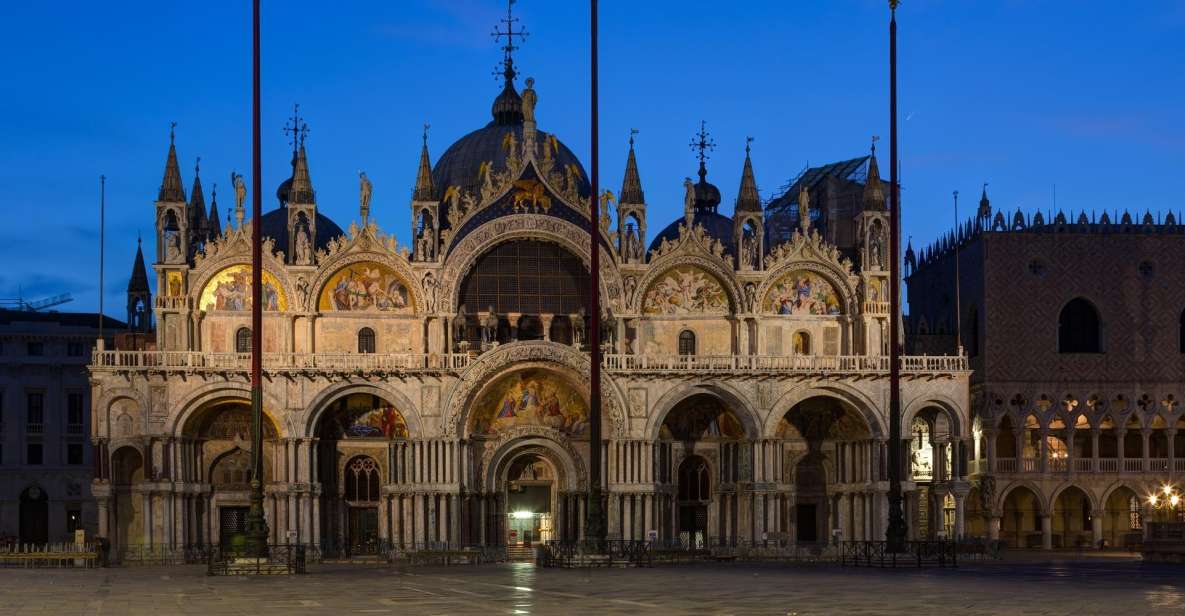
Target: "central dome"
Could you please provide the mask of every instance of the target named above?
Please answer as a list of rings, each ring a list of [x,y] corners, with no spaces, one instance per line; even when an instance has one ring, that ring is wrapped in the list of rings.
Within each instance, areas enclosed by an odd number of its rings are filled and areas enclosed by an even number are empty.
[[[450,146],[437,161],[432,171],[432,182],[438,194],[443,194],[451,185],[476,196],[480,194],[480,168],[483,163],[492,163],[494,169],[506,169],[508,153],[504,145],[507,134],[513,134],[516,144],[523,143],[524,121],[521,97],[509,80],[494,102],[492,110],[493,118],[489,124],[462,137]],[[579,187],[581,193],[587,195],[590,191],[587,175],[578,157],[565,145],[557,139],[554,155],[555,169],[561,171],[571,165],[576,165],[580,172]],[[536,139],[546,138],[547,134],[539,131]]]

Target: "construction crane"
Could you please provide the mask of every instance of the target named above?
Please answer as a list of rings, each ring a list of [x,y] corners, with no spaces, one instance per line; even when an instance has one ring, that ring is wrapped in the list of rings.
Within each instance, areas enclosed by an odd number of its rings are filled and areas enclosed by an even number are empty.
[[[39,312],[45,310],[73,301],[72,296],[68,293],[65,293],[43,299],[34,301],[27,301],[20,297],[13,299],[0,299],[0,308],[30,312]]]

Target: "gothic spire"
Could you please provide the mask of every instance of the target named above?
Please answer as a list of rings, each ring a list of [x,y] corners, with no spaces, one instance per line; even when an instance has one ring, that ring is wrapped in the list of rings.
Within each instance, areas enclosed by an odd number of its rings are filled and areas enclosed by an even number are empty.
[[[431,166],[428,148],[427,144],[429,124],[425,124],[422,139],[422,145],[413,196],[413,200],[418,201],[430,201],[434,200],[435,191],[431,174]]]
[[[742,176],[735,207],[736,212],[747,211],[762,211],[760,198],[752,167],[750,153],[753,137],[746,137],[745,155]]]
[[[212,198],[208,218],[208,231],[207,238],[210,240],[220,237],[222,233],[216,199],[217,195],[217,183],[212,185]]]
[[[884,192],[879,174],[879,169],[875,153],[875,143],[880,138],[873,136],[872,141],[871,152],[868,163],[868,168],[863,195],[864,210],[881,210],[885,209],[885,197]]]
[[[186,201],[175,146],[175,132],[176,122],[172,122],[170,129],[170,143],[164,175],[158,196],[158,201],[163,202],[183,203]]]
[[[638,133],[638,129],[630,129],[630,136],[626,167],[622,185],[619,195],[619,203],[640,204],[645,203],[644,193],[638,171],[634,149],[634,136]]]
[[[207,214],[203,191],[200,180],[200,157],[198,157],[194,168],[195,173],[194,180],[190,195],[190,227],[195,241],[204,241],[208,228]]]
[[[989,199],[986,193],[986,189],[987,185],[986,181],[983,185],[983,189],[979,203],[978,213],[978,217],[982,219],[990,218],[991,214],[991,208]]]
[[[137,250],[130,279],[127,290],[128,294],[135,293],[145,293],[149,291],[149,285],[142,250],[142,241],[138,237],[137,244]]]
[[[293,169],[292,183],[289,192],[288,203],[297,204],[315,204],[315,196],[310,176],[305,148],[302,139],[297,154]]]

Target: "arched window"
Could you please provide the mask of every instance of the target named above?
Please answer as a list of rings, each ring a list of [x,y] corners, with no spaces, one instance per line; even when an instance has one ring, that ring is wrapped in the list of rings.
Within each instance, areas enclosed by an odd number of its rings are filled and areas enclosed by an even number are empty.
[[[370,327],[362,327],[358,333],[358,353],[375,353],[376,344],[375,337],[375,333]]]
[[[379,473],[377,464],[373,458],[366,456],[359,456],[350,461],[345,470],[345,497],[347,501],[379,501]]]
[[[678,353],[682,356],[692,356],[696,354],[696,338],[695,333],[690,330],[682,330],[678,337]]]
[[[1141,504],[1139,500],[1136,496],[1132,495],[1129,499],[1129,525],[1131,530],[1137,530],[1142,529],[1142,515]]]
[[[792,339],[794,355],[811,355],[811,346],[810,335],[804,331],[799,331],[794,334]]]
[[[1101,353],[1100,342],[1100,321],[1096,308],[1083,298],[1076,298],[1065,305],[1059,316],[1058,331],[1058,353]]]
[[[711,499],[709,470],[703,458],[699,456],[690,456],[680,465],[678,487],[680,501],[707,501]]]
[[[250,353],[252,345],[252,333],[249,327],[240,327],[235,334],[235,349],[237,353]]]
[[[1179,353],[1185,353],[1185,311],[1182,312],[1179,318]]]

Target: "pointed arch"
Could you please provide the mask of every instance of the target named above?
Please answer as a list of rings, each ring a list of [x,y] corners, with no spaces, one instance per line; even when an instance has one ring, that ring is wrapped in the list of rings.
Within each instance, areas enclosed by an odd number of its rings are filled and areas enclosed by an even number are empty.
[[[1058,352],[1063,354],[1102,353],[1102,323],[1099,311],[1092,302],[1082,297],[1077,297],[1066,303],[1059,312],[1058,327]]]

